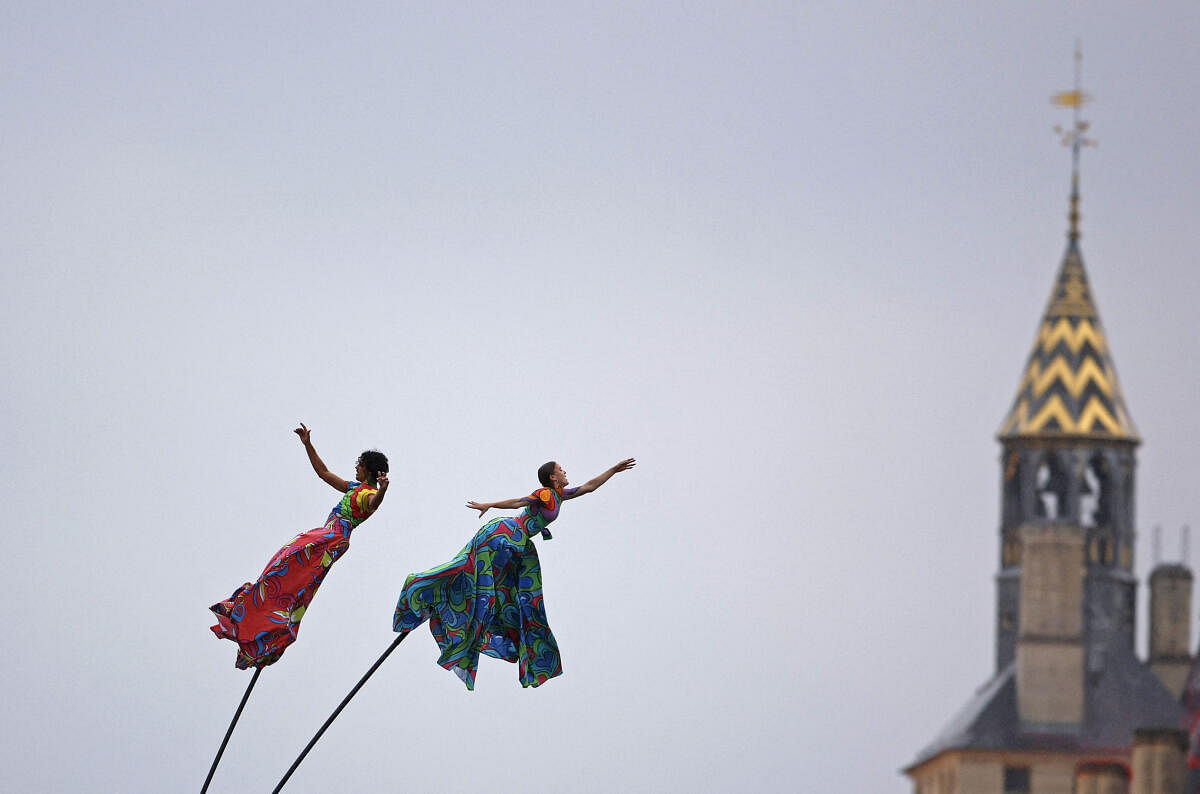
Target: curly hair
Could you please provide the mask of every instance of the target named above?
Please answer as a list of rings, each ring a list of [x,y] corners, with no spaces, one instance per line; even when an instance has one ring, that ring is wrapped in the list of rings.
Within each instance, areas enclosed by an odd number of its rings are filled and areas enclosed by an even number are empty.
[[[557,461],[549,461],[537,469],[537,474],[540,484],[547,487],[551,486],[550,477],[554,472],[557,465]]]
[[[366,468],[369,473],[370,479],[374,480],[377,473],[381,472],[385,473],[389,471],[389,467],[388,460],[385,454],[377,450],[365,450],[359,457],[358,462]]]

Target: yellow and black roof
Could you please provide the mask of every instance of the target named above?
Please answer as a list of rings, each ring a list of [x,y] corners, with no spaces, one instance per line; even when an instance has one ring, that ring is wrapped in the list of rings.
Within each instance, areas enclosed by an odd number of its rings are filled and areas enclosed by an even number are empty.
[[[1107,343],[1090,291],[1078,245],[1078,233],[1073,233],[1012,406],[998,433],[999,439],[1076,437],[1138,443],[1137,432],[1127,412]]]

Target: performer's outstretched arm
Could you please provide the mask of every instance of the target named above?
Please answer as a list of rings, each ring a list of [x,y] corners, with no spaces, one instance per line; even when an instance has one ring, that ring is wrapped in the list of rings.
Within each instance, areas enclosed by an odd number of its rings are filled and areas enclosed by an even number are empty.
[[[346,492],[349,488],[349,483],[330,471],[318,455],[310,440],[310,430],[302,423],[294,431],[300,438],[313,468],[318,477],[340,492]]]
[[[568,489],[563,494],[563,500],[575,498],[594,491],[610,479],[614,474],[631,469],[637,464],[635,458],[628,458],[616,464],[572,491]]]
[[[468,502],[466,506],[471,509],[478,510],[481,518],[490,508],[511,509],[517,509],[522,508],[529,504],[528,497],[522,497],[488,503],[483,503],[475,501]]]

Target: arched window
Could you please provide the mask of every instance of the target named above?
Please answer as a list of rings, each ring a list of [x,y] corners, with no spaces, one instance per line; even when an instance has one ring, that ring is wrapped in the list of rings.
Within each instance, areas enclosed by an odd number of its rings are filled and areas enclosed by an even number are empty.
[[[1096,527],[1096,515],[1098,507],[1098,498],[1100,494],[1100,483],[1093,465],[1089,463],[1084,469],[1082,479],[1080,483],[1080,524],[1085,527]]]
[[[1112,479],[1108,462],[1098,453],[1092,456],[1085,467],[1081,484],[1080,517],[1081,524],[1086,527],[1104,527],[1112,525],[1113,515],[1112,505],[1113,497],[1111,485]]]
[[[1036,515],[1041,518],[1055,520],[1066,514],[1066,503],[1067,481],[1061,465],[1055,455],[1049,453],[1040,463],[1037,470],[1036,481],[1037,504],[1035,506]]]

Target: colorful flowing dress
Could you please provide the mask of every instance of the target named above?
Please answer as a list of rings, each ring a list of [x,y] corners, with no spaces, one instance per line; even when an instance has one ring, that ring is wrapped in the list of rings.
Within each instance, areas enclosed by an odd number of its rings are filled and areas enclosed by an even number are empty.
[[[540,564],[532,537],[540,533],[549,540],[547,525],[557,517],[562,500],[574,497],[576,488],[559,491],[548,487],[537,490],[523,500],[527,505],[518,516],[495,518],[484,525],[454,559],[433,569],[408,575],[394,615],[394,630],[405,635],[427,620],[441,653],[437,663],[458,675],[468,689],[473,691],[480,653],[519,664],[519,680],[524,687],[537,686],[562,673],[558,647],[547,621],[543,600]]]
[[[347,553],[351,532],[371,515],[370,502],[377,488],[351,480],[346,494],[333,509],[324,525],[301,534],[276,553],[256,581],[245,583],[228,598],[210,607],[219,622],[211,628],[218,638],[231,639],[239,645],[235,666],[242,669],[267,666],[278,660],[286,648],[296,640],[300,622],[309,604],[334,562]]]

